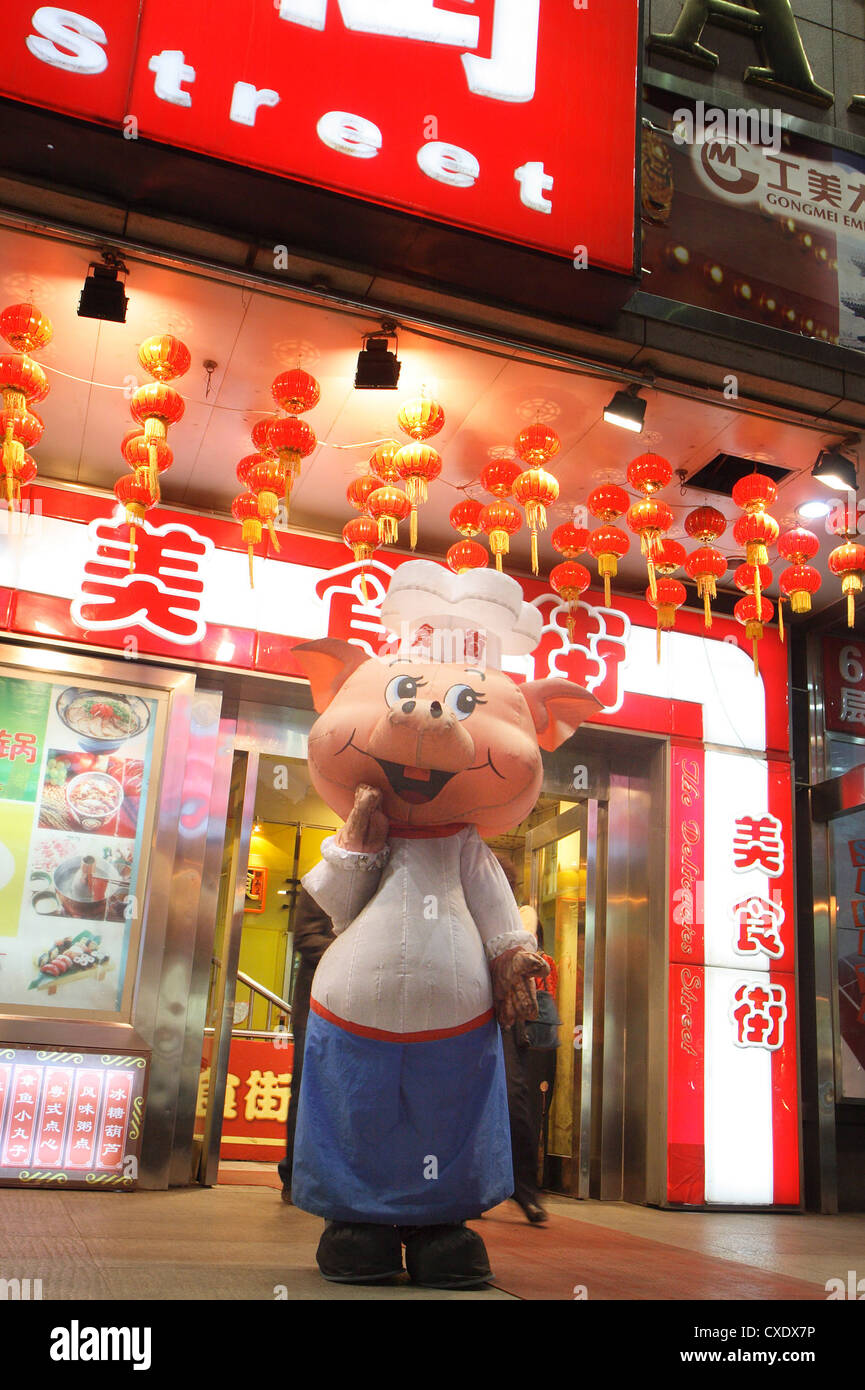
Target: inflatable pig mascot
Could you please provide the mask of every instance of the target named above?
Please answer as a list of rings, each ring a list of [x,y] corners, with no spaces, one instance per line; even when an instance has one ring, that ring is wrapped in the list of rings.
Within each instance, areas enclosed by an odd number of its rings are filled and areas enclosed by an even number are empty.
[[[529,655],[540,637],[541,620],[512,578],[486,569],[457,576],[431,562],[411,561],[398,568],[383,603],[382,621],[402,638],[391,654],[373,659],[352,644],[328,638],[294,647],[320,715],[309,737],[309,767],[317,792],[346,822],[322,847],[322,861],[304,878],[304,886],[332,920],[336,936],[315,973],[301,1085],[292,1188],[294,1204],[328,1219],[316,1256],[323,1276],[340,1282],[374,1282],[402,1272],[402,1245],[409,1275],[420,1285],[443,1288],[472,1288],[491,1277],[481,1237],[463,1224],[513,1194],[505,1076],[499,1027],[536,1014],[533,978],[547,969],[523,924],[502,869],[480,835],[510,831],[533,809],[542,783],[541,747],[554,750],[599,706],[595,698],[567,680],[549,679],[518,685],[500,668],[503,655]]]

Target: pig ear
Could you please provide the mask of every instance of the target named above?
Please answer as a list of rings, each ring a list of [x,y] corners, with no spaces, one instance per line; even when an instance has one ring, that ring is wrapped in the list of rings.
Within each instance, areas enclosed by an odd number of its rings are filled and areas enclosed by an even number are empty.
[[[339,639],[327,638],[299,644],[292,648],[292,655],[311,684],[315,709],[320,714],[326,709],[346,680],[369,658],[358,646]]]
[[[596,697],[574,683],[564,679],[548,678],[522,684],[518,687],[526,700],[537,732],[539,745],[549,751],[555,750],[571,736],[583,722],[603,707]]]

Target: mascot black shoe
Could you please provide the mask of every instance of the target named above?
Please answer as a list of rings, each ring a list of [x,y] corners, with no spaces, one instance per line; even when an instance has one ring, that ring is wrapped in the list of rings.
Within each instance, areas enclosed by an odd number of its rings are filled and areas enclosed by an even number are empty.
[[[332,1221],[327,1223],[319,1244],[316,1257],[322,1276],[333,1282],[356,1283],[372,1283],[384,1281],[403,1272],[400,1234],[395,1226]]]
[[[492,1275],[485,1246],[480,1236],[462,1224],[419,1227],[407,1235],[405,1249],[406,1268],[413,1282],[422,1286],[443,1289],[456,1289],[477,1287],[489,1281]]]

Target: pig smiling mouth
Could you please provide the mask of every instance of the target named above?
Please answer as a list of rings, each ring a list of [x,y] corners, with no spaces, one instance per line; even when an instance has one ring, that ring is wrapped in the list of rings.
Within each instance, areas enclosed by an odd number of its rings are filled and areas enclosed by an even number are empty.
[[[409,766],[388,761],[359,748],[353,741],[354,731],[340,752],[351,747],[378,763],[396,795],[408,804],[423,804],[435,799],[457,772]],[[489,766],[498,778],[503,776],[494,766],[489,751],[485,762],[474,768],[460,769],[460,771],[472,771]]]

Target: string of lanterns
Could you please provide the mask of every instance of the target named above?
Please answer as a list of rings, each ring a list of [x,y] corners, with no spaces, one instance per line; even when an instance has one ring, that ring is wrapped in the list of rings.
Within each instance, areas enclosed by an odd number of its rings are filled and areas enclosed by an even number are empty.
[[[40,442],[44,423],[32,408],[47,396],[49,389],[47,376],[42,366],[29,355],[47,346],[53,338],[53,327],[48,318],[32,303],[19,303],[7,307],[0,314],[0,334],[13,351],[0,355],[0,392],[3,404],[0,420],[2,432],[2,458],[7,505],[12,511],[21,505],[21,488],[35,480],[37,464],[27,450]]]
[[[139,346],[138,363],[154,380],[135,389],[130,402],[130,411],[138,426],[127,433],[121,444],[121,453],[132,472],[119,478],[114,488],[116,499],[123,505],[130,530],[129,551],[129,571],[134,572],[136,545],[136,528],[160,498],[159,476],[171,466],[174,454],[167,442],[168,427],[182,420],[185,409],[183,398],[169,383],[187,372],[191,364],[190,353],[184,344],[171,334],[151,336]]]

